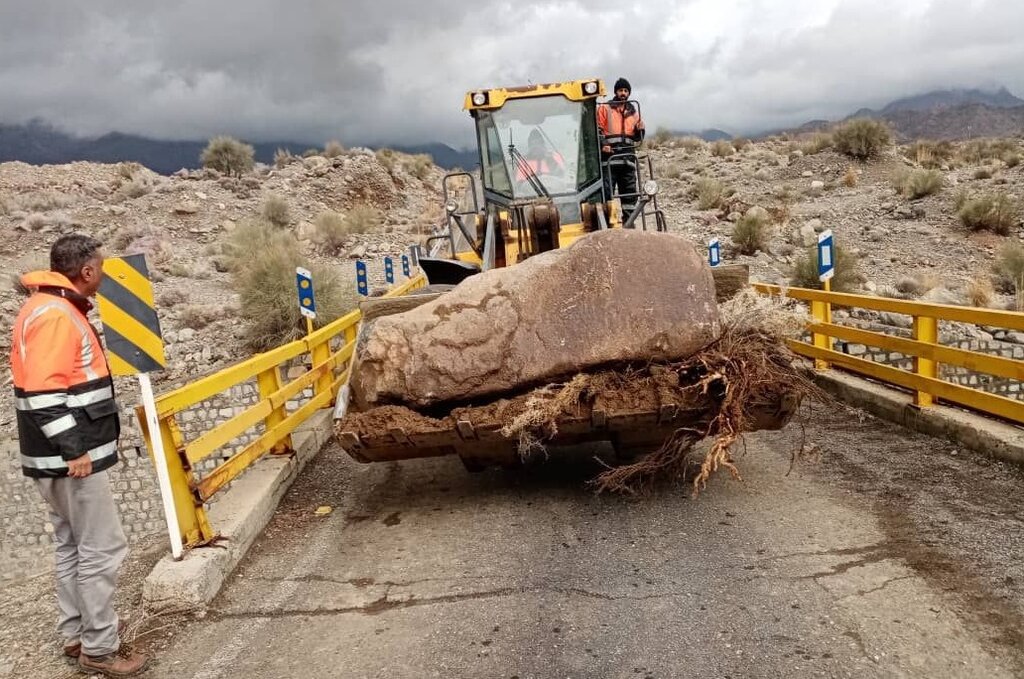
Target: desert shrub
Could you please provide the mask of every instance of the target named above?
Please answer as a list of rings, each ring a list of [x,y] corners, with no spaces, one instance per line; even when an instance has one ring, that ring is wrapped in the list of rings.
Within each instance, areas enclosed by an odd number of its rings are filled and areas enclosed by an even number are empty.
[[[770,240],[771,228],[767,220],[761,215],[749,212],[738,220],[734,227],[732,239],[742,254],[753,255],[758,251],[766,251]]]
[[[818,132],[813,135],[811,139],[800,146],[799,149],[806,155],[814,155],[828,149],[833,147],[835,142],[832,134],[822,132]]]
[[[980,195],[966,200],[958,211],[958,216],[964,226],[973,231],[987,230],[1002,235],[1008,235],[1018,221],[1020,208],[1016,200],[1004,193],[999,192]]]
[[[712,143],[710,147],[711,154],[716,157],[726,157],[735,154],[735,149],[731,142],[721,139]]]
[[[353,207],[345,216],[346,224],[350,234],[362,234],[378,230],[383,225],[383,215],[380,210],[370,205],[362,204]]]
[[[676,165],[672,165],[660,173],[662,177],[663,176],[668,179],[680,179],[682,176],[682,169]]]
[[[160,306],[170,308],[187,302],[189,298],[188,293],[180,288],[173,288],[159,294],[156,300]]]
[[[313,277],[318,313],[315,325],[320,328],[355,307],[356,297],[353,285],[344,281],[335,268],[303,260],[297,240],[290,232],[278,229],[264,220],[257,219],[241,223],[232,233],[227,245],[230,258],[233,284],[239,295],[240,314],[246,324],[245,343],[251,351],[264,351],[301,336],[304,332],[304,321],[295,301],[295,270],[298,265],[309,268]]]
[[[254,150],[252,146],[228,136],[218,136],[210,140],[200,157],[203,167],[216,170],[224,174],[240,177],[254,168]]]
[[[409,156],[404,159],[402,164],[405,171],[416,177],[417,179],[424,180],[428,177],[433,164],[433,158],[428,154],[417,154]]]
[[[841,180],[844,186],[849,188],[853,188],[857,186],[859,181],[859,174],[855,168],[851,166],[852,167],[848,167]]]
[[[34,212],[25,216],[22,222],[25,228],[30,231],[41,231],[49,225],[49,221],[46,215],[42,213]]]
[[[965,187],[961,187],[954,193],[953,202],[954,210],[959,211],[967,202],[971,196],[969,190]]]
[[[1010,153],[1003,157],[1003,160],[1007,168],[1014,168],[1021,164],[1022,158],[1022,154],[1015,152]]]
[[[867,118],[860,118],[849,121],[838,126],[832,134],[836,150],[849,156],[862,160],[870,159],[878,155],[890,141],[891,136],[888,128],[885,123]]]
[[[391,149],[385,148],[377,151],[375,155],[378,161],[389,173],[393,173],[397,162],[397,153]]]
[[[990,307],[995,293],[994,287],[990,279],[986,277],[976,277],[968,282],[965,291],[966,302],[972,306],[985,308]]]
[[[893,185],[897,192],[904,197],[913,200],[937,193],[941,190],[944,184],[944,178],[940,170],[917,169],[911,170],[903,168],[893,176]]]
[[[741,152],[742,151],[751,145],[751,141],[744,137],[736,137],[731,141],[732,145],[737,152]]]
[[[955,148],[952,143],[948,141],[936,142],[928,140],[918,140],[904,148],[904,156],[927,169],[936,169],[949,162],[955,156]]]
[[[649,138],[647,140],[653,148],[667,146],[673,139],[673,134],[667,127],[658,127],[653,135]]]
[[[335,158],[344,154],[344,148],[342,144],[335,140],[331,140],[326,143],[323,153],[324,156],[328,158]]]
[[[52,210],[69,208],[74,202],[73,197],[55,190],[42,190],[19,195],[12,200],[11,211],[40,212],[47,212]]]
[[[707,143],[703,140],[697,137],[691,136],[686,136],[675,139],[675,144],[679,147],[691,153],[697,151],[705,149],[707,147]]]
[[[141,177],[137,177],[123,183],[116,191],[114,197],[119,200],[133,199],[141,197],[150,193],[153,191],[153,185],[148,179]]]
[[[279,148],[275,151],[273,161],[275,167],[279,169],[283,168],[295,161],[296,157],[287,149]]]
[[[1016,240],[1012,240],[1004,245],[997,254],[993,267],[993,271],[996,277],[996,282],[1002,291],[1014,293],[1024,290],[1024,243]]]
[[[267,221],[277,227],[282,228],[288,226],[291,222],[291,210],[288,202],[284,197],[274,194],[268,194],[262,202],[260,209],[261,216]]]
[[[979,168],[975,170],[973,174],[973,178],[977,180],[990,179],[993,177],[993,172],[992,168],[988,166],[984,166]]]
[[[141,173],[143,169],[140,163],[132,161],[125,161],[117,164],[115,171],[118,177],[126,181],[131,181],[135,179],[136,175]]]
[[[319,214],[314,220],[315,233],[318,241],[329,254],[337,254],[341,249],[346,239],[350,236],[349,225],[345,217],[334,211],[326,211]]]
[[[321,152],[318,148],[309,148],[302,152],[301,157],[304,158],[308,158],[322,155]]]
[[[836,246],[834,250],[835,258],[835,274],[831,282],[831,289],[840,292],[848,292],[854,290],[863,282],[863,278],[859,270],[857,257],[851,254],[840,246]],[[790,280],[792,286],[816,289],[822,289],[823,285],[818,278],[817,247],[812,245],[794,264]]]
[[[699,209],[706,210],[721,207],[724,201],[727,196],[725,187],[723,183],[715,179],[709,178],[701,178],[696,181],[692,190],[692,194],[696,200]]]
[[[179,312],[179,317],[181,326],[197,330],[202,329],[223,316],[224,312],[223,307],[219,305],[210,305],[190,304],[181,308]]]

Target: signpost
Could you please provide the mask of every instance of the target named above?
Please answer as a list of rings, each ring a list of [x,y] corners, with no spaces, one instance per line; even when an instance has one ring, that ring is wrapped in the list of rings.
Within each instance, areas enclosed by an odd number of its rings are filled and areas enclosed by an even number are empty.
[[[148,373],[164,369],[166,365],[161,329],[156,311],[153,291],[144,254],[138,254],[117,258],[106,258],[103,269],[104,275],[97,296],[111,374],[117,376],[137,375],[146,419],[147,430],[153,455],[173,558],[178,561],[182,558],[183,547],[167,465],[151,381]]]
[[[711,267],[717,267],[721,262],[721,251],[719,238],[715,237],[709,242],[708,251],[708,260]]]
[[[385,257],[384,262],[385,274],[386,282],[391,286],[394,282],[394,270],[393,261],[391,257]]]
[[[409,278],[410,276],[410,264],[408,255],[403,254],[401,258],[402,264],[402,268],[404,277]]]
[[[306,318],[307,334],[311,334],[313,330],[313,321],[316,317],[316,309],[312,276],[310,271],[301,267],[296,267],[296,280],[298,295],[300,313]]]

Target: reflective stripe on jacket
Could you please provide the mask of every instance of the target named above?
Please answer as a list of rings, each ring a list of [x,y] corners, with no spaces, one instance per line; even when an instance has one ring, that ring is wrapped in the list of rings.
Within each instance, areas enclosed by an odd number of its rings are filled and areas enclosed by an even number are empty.
[[[120,428],[112,381],[99,338],[85,316],[92,305],[77,293],[68,279],[59,273],[42,271],[22,276],[22,284],[34,292],[21,309],[14,323],[11,359],[23,473],[31,477],[59,477],[67,475],[67,461],[88,453],[95,472],[107,469],[117,462],[117,444]]]

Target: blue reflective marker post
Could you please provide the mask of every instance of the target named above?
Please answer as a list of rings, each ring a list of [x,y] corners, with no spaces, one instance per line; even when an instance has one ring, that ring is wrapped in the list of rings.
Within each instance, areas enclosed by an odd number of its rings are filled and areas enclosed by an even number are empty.
[[[313,330],[313,321],[316,317],[316,309],[312,277],[310,271],[302,267],[296,267],[296,280],[300,312],[306,321],[307,333],[311,334]]]
[[[385,274],[386,282],[390,285],[394,283],[394,270],[393,261],[391,257],[385,257],[384,262]]]
[[[367,296],[369,295],[366,263],[361,260],[356,260],[357,291],[360,295]]]
[[[404,277],[409,278],[410,276],[410,264],[408,255],[403,254],[401,258],[402,264],[402,268]]]
[[[819,280],[823,283],[825,293],[831,292],[831,280],[835,273],[835,251],[833,233],[829,228],[818,235],[817,256]],[[830,300],[822,302],[812,302],[812,315],[815,319],[828,324],[832,323],[831,306]],[[833,345],[833,337],[814,333],[813,339],[814,345],[831,351]],[[816,370],[825,370],[829,368],[829,362],[819,359],[815,359]]]
[[[719,239],[716,237],[709,242],[708,251],[708,260],[711,267],[717,267],[721,261],[721,252]]]

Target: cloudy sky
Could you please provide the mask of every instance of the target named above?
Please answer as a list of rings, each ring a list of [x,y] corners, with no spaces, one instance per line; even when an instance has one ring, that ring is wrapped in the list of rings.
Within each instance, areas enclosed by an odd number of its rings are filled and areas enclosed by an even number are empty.
[[[286,139],[313,143],[336,137],[346,143],[472,142],[469,119],[460,109],[466,89],[598,76],[611,83],[619,74],[629,77],[651,128],[696,129],[715,126],[738,134],[847,114],[863,106],[879,106],[894,98],[936,88],[1004,85],[1024,97],[1024,2],[1017,0],[603,0],[556,1],[534,0],[173,0],[166,3],[131,0],[0,0],[0,123],[42,118],[77,134],[92,135],[114,130],[171,139],[204,138],[223,132],[253,140]]]

